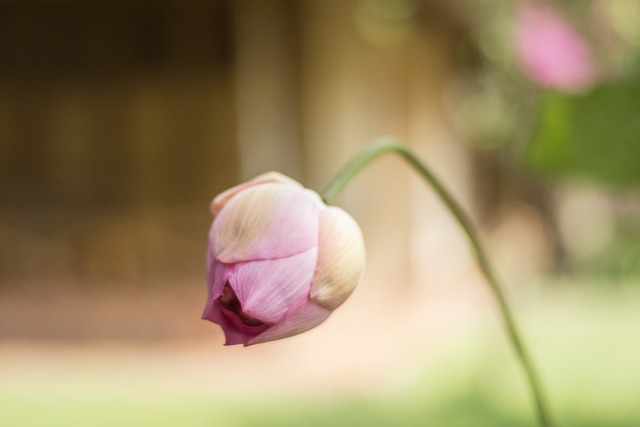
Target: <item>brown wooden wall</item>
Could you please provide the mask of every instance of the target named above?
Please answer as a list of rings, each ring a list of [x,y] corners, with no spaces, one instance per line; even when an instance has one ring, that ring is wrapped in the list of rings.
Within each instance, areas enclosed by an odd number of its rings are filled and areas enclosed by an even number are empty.
[[[393,134],[404,138],[440,172],[467,206],[469,198],[469,161],[465,145],[456,138],[443,109],[443,89],[455,76],[456,44],[462,30],[445,1],[292,0],[190,1],[113,0],[9,0],[0,3],[0,286],[29,281],[71,280],[83,286],[96,282],[147,284],[188,277],[202,279],[206,231],[211,220],[206,206],[213,195],[228,186],[271,168],[281,170],[319,190],[350,156],[379,135]],[[410,275],[454,259],[462,244],[432,230],[450,226],[439,205],[400,162],[389,158],[361,177],[340,201],[361,222],[367,241],[371,274],[385,281],[406,281]],[[430,264],[421,261],[425,248],[434,248]],[[420,262],[413,262],[413,253],[420,253]]]
[[[235,116],[233,82],[234,49],[231,7],[228,1],[59,1],[0,1],[0,259],[0,280],[35,277],[79,277],[85,279],[137,279],[145,275],[163,276],[191,271],[201,262],[202,253],[188,241],[210,221],[206,206],[213,193],[235,182],[239,158],[235,143]],[[202,204],[200,211],[189,207]]]

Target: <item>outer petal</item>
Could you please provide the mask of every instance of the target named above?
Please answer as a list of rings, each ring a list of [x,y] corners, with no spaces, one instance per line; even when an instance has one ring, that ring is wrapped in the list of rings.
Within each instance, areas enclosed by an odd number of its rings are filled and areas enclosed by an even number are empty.
[[[230,327],[225,324],[221,324],[223,330],[225,335],[225,341],[224,345],[228,346],[231,345],[241,344],[246,345],[253,337],[253,336],[240,332]],[[227,322],[225,318],[224,322]]]
[[[225,345],[245,344],[264,330],[264,327],[260,328],[254,328],[234,322],[235,315],[225,315],[224,311],[225,309],[217,301],[214,302],[210,311],[206,312],[203,318],[220,325],[223,330],[225,337]]]
[[[274,324],[280,321],[291,308],[297,306],[308,298],[317,257],[316,247],[285,259],[255,261],[238,264],[236,272],[229,281],[240,302],[243,312],[267,324]]]
[[[331,311],[308,300],[294,309],[280,322],[268,329],[264,332],[249,340],[245,345],[251,345],[280,339],[292,336],[306,331],[320,324],[330,315]]]
[[[220,322],[210,318],[212,310],[214,310],[214,301],[220,297],[225,284],[236,269],[236,265],[227,265],[220,262],[216,259],[213,249],[215,245],[215,235],[212,225],[209,235],[207,250],[207,284],[208,292],[207,301],[203,313],[202,318],[221,324]]]
[[[293,185],[297,187],[302,187],[300,183],[278,172],[271,171],[260,175],[251,180],[226,190],[215,197],[210,206],[213,215],[217,215],[226,204],[230,200],[241,191],[254,186],[266,183],[277,183]]]
[[[352,292],[359,281],[364,263],[364,245],[361,232],[357,224],[348,213],[337,207],[328,207],[320,213],[318,252],[318,261],[310,295],[312,300],[328,309],[333,310],[343,303]]]
[[[207,319],[219,324],[220,323],[209,318],[210,313],[214,308],[214,301],[219,298],[222,292],[224,285],[235,270],[236,266],[229,266],[219,262],[212,255],[210,251],[208,253],[207,270],[208,297],[202,317],[203,319]]]
[[[318,217],[323,205],[318,195],[312,191],[289,185],[268,183],[246,189],[229,201],[214,222],[212,232],[215,236],[214,253],[218,260],[227,263],[265,259],[273,259],[291,256],[317,246]]]
[[[216,235],[212,224],[209,234],[207,249],[207,280],[209,292],[209,301],[219,297],[222,291],[224,285],[234,271],[235,267],[233,264],[225,264],[221,262],[215,257]]]

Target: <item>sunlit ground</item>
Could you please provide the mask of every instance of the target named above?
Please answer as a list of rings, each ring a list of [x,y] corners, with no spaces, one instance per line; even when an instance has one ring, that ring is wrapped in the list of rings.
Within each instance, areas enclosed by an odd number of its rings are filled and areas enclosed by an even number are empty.
[[[251,348],[221,347],[221,338],[207,322],[194,323],[208,335],[187,340],[94,340],[73,342],[13,339],[0,342],[0,426],[286,426],[536,426],[526,385],[504,337],[489,296],[457,287],[457,293],[436,289],[406,300],[389,300],[387,292],[377,295],[363,292],[334,314],[327,324],[303,336]],[[517,297],[518,317],[545,382],[554,417],[558,426],[635,426],[640,416],[640,289],[631,285],[610,287],[553,282]]]

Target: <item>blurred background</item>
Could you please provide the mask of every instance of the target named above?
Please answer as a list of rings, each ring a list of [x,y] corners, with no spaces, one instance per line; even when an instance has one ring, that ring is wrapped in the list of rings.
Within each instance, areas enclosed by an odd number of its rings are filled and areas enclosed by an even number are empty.
[[[640,163],[640,2],[635,0],[479,1],[409,0],[0,0],[0,424],[10,426],[251,426],[314,425],[357,426],[534,426],[535,418],[526,384],[502,331],[494,301],[474,263],[465,238],[431,191],[397,157],[382,158],[363,172],[337,202],[360,222],[368,250],[364,279],[350,300],[319,328],[299,337],[249,348],[224,347],[220,328],[199,319],[206,297],[204,256],[213,195],[267,170],[280,170],[319,192],[347,160],[381,134],[400,137],[435,171],[474,219],[505,286],[541,374],[558,426],[632,426],[640,419]]]

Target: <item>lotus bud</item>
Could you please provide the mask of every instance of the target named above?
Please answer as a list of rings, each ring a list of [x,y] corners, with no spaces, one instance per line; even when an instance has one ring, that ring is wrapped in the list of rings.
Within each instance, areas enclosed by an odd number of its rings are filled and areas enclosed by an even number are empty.
[[[212,201],[211,208],[214,218],[209,234],[207,258],[208,299],[202,317],[221,326],[225,335],[225,345],[241,344],[245,346],[285,338],[308,330],[320,324],[352,293],[360,278],[364,261],[364,247],[361,232],[356,222],[342,209],[324,204],[319,195],[282,174],[270,172],[221,193]]]

